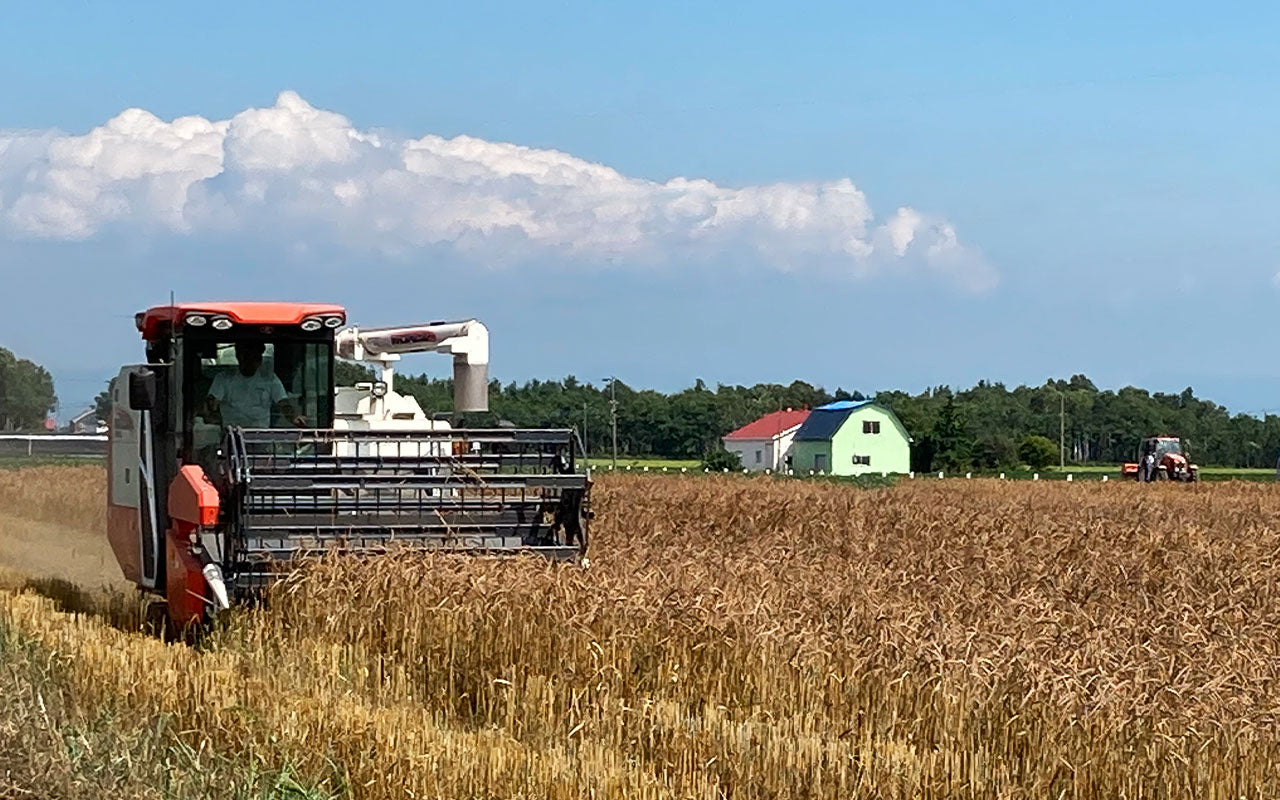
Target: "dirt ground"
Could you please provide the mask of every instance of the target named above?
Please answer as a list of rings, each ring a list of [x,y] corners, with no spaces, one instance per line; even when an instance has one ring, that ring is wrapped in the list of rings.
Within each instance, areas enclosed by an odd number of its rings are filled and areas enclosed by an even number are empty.
[[[104,531],[88,531],[25,518],[7,510],[0,513],[0,582],[19,582],[23,579],[53,579],[66,581],[86,590],[129,588],[118,567]]]

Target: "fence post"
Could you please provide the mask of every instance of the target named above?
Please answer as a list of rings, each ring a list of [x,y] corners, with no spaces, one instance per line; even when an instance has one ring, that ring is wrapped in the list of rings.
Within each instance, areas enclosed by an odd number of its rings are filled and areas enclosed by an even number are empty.
[[[1033,473],[1033,481],[1038,481],[1039,477],[1038,473]]]

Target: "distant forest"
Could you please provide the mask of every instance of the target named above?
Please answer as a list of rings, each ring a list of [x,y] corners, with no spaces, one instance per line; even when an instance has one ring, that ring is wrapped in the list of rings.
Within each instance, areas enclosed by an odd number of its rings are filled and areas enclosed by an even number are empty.
[[[959,392],[943,385],[917,394],[883,390],[872,398],[896,412],[913,438],[912,459],[915,470],[1007,467],[1027,460],[1026,455],[1049,440],[1053,464],[1057,461],[1060,421],[1064,422],[1066,463],[1113,463],[1132,460],[1142,437],[1159,434],[1182,435],[1196,463],[1218,466],[1271,467],[1280,453],[1280,416],[1231,415],[1223,406],[1196,398],[1190,388],[1176,394],[1152,393],[1142,389],[1099,390],[1086,376],[1078,375],[1032,387],[983,382]],[[702,380],[673,395],[616,383],[619,455],[701,460],[719,447],[721,436],[773,410],[816,406],[838,399],[865,399],[862,393],[837,389],[834,393],[804,382],[708,387]],[[472,416],[465,421],[478,426],[504,420],[519,426],[585,427],[588,449],[594,456],[610,453],[610,385],[583,384],[571,376],[562,380],[490,385],[490,414]],[[452,408],[452,381],[421,376],[396,376],[396,391],[413,394],[428,413]],[[339,384],[372,379],[372,373],[355,364],[340,364]]]

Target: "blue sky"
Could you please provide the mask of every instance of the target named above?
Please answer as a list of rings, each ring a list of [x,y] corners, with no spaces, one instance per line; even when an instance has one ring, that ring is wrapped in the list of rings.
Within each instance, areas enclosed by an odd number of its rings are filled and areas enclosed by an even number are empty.
[[[1240,412],[1280,407],[1280,377],[1259,355],[1271,327],[1280,269],[1280,162],[1275,153],[1280,55],[1272,40],[1280,12],[1265,4],[1072,4],[1068,11],[1012,3],[924,4],[558,4],[547,10],[520,4],[234,4],[186,9],[169,4],[45,4],[9,8],[0,41],[0,219],[0,268],[15,297],[47,297],[48,306],[20,302],[0,319],[0,343],[52,368],[65,407],[84,404],[116,366],[140,353],[130,314],[169,295],[319,299],[343,302],[366,325],[476,315],[494,331],[494,373],[500,378],[618,375],[633,384],[672,390],[693,382],[809,381],[865,391],[994,380],[1017,383],[1084,372],[1103,385],[1195,390]],[[167,180],[204,162],[184,149],[178,174],[135,176],[169,151],[134,147],[154,134],[147,121],[118,125],[104,146],[81,138],[133,107],[166,123],[191,114],[215,125],[252,109],[287,109],[298,122],[286,151],[257,135],[274,131],[284,111],[210,140],[226,153],[220,173],[203,173],[174,207]],[[377,188],[393,149],[433,134],[431,174],[404,195]],[[565,155],[571,188],[518,185],[505,173],[509,159],[546,161],[545,150]],[[364,188],[350,222],[307,198],[309,180]],[[335,112],[366,149],[333,157],[310,125],[338,125],[321,112]],[[475,138],[486,174],[460,178],[452,136]],[[921,218],[902,254],[888,241],[901,207]],[[625,226],[603,214],[581,221],[599,199],[626,198]],[[490,209],[512,204],[524,234],[495,223]],[[806,208],[804,224],[777,216],[778,203]],[[466,206],[459,236],[437,221]],[[689,219],[670,223],[671,207],[702,203]],[[50,324],[49,305],[84,325]],[[846,179],[866,203],[850,207]],[[257,191],[261,206],[234,205]],[[675,177],[711,188],[672,187]],[[276,99],[288,89],[303,105]],[[620,177],[594,176],[597,163]]]

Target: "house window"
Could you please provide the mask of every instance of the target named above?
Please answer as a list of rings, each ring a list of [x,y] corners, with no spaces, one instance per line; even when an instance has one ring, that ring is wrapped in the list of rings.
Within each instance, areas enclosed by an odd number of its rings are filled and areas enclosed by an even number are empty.
[[[762,450],[755,450],[755,463],[759,465],[762,461]]]
[[[827,455],[822,453],[814,455],[814,469],[818,471],[824,471],[827,466]]]
[[[863,434],[880,434],[880,421],[876,420],[865,420],[863,423]]]
[[[852,463],[855,465],[863,465],[870,466],[871,462],[870,456],[868,455],[859,456],[855,454],[852,458]]]

